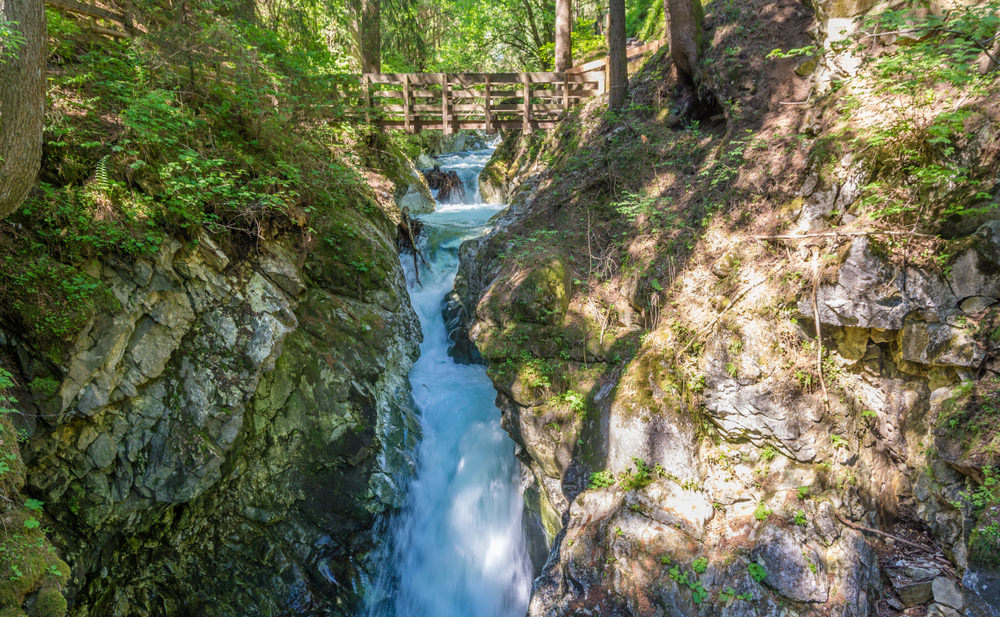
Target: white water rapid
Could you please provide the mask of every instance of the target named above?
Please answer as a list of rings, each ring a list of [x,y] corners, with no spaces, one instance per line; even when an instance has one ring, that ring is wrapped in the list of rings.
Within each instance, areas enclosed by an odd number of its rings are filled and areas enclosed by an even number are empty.
[[[410,373],[414,401],[421,416],[422,440],[416,453],[417,469],[403,509],[387,526],[382,572],[369,590],[365,617],[524,617],[531,585],[531,570],[522,527],[522,500],[513,443],[500,425],[500,413],[494,403],[496,393],[482,365],[458,365],[447,355],[448,339],[441,311],[445,294],[451,289],[458,264],[457,249],[463,240],[482,233],[489,218],[503,207],[480,202],[477,176],[491,154],[491,149],[439,157],[443,171],[455,170],[464,181],[468,203],[438,204],[436,212],[420,217],[424,224],[424,252],[430,267],[421,266],[420,285],[415,284],[410,257],[402,259],[408,271],[411,299],[424,331],[420,357]]]

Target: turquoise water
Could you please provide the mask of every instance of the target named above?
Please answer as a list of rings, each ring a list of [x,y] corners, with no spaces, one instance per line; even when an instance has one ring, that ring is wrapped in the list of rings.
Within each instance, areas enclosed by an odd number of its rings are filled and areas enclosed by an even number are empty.
[[[458,264],[457,248],[464,239],[483,233],[488,219],[504,206],[479,202],[476,178],[492,151],[486,150],[440,157],[443,169],[456,169],[466,185],[467,203],[439,204],[435,213],[419,217],[425,224],[424,251],[430,266],[421,265],[421,286],[416,286],[410,258],[402,260],[409,271],[411,301],[421,321],[424,336],[420,357],[410,373],[414,402],[420,413],[423,437],[416,454],[417,470],[403,509],[389,524],[384,541],[392,544],[386,551],[386,568],[374,585],[365,615],[369,617],[524,617],[531,586],[531,570],[522,528],[522,499],[519,487],[519,467],[513,453],[514,445],[500,425],[500,413],[494,403],[496,393],[482,366],[457,364],[446,354],[449,343],[441,313],[444,295],[450,291]]]

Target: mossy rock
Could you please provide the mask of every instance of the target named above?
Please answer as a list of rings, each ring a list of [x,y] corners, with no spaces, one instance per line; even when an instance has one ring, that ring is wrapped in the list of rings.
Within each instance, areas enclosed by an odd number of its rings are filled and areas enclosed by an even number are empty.
[[[38,592],[30,612],[30,617],[62,617],[66,614],[68,606],[66,599],[58,589],[54,587],[45,587]]]
[[[517,319],[540,324],[561,324],[568,309],[572,289],[566,267],[561,257],[552,256],[532,269],[516,286],[511,295],[511,312]]]
[[[68,565],[57,556],[39,527],[30,527],[24,523],[37,520],[36,513],[24,508],[6,513],[7,525],[0,533],[0,545],[3,549],[4,558],[0,563],[0,606],[13,607],[31,606],[30,615],[34,617],[62,617],[66,611],[65,597],[61,602],[55,596],[62,598],[61,589],[68,577],[70,570]]]

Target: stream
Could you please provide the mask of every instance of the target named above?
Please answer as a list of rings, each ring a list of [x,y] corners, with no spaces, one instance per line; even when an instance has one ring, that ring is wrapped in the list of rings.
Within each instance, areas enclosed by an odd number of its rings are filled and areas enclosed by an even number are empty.
[[[420,415],[422,439],[416,453],[417,474],[409,485],[405,507],[387,523],[382,571],[369,589],[364,617],[524,617],[531,587],[531,569],[522,526],[522,498],[519,487],[519,470],[512,441],[500,425],[501,414],[494,404],[496,393],[482,365],[457,365],[447,353],[449,342],[441,312],[445,295],[451,290],[458,265],[458,248],[462,241],[484,232],[488,220],[505,206],[481,203],[478,190],[478,175],[492,153],[492,149],[438,156],[443,171],[455,170],[464,182],[468,203],[438,203],[435,212],[418,218],[424,223],[423,250],[429,264],[420,266],[421,285],[417,285],[410,256],[404,256],[411,301],[421,323],[424,338],[418,359],[410,373],[413,398]]]

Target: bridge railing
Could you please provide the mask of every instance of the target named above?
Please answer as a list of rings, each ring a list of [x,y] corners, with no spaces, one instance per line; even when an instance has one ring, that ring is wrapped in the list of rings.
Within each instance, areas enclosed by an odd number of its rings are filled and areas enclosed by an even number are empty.
[[[359,78],[361,104],[364,120],[384,128],[404,130],[413,133],[426,129],[441,130],[446,134],[463,129],[484,129],[490,132],[503,128],[519,128],[525,131],[553,128],[568,111],[590,97],[603,94],[607,87],[607,57],[560,72],[485,73],[364,73]],[[644,56],[657,50],[665,44],[665,39],[627,49],[627,60],[632,67]]]
[[[491,132],[501,128],[519,128],[526,131],[553,128],[560,117],[581,101],[603,92],[606,83],[604,73],[599,70],[581,73],[530,72],[518,73],[449,73],[363,74],[360,78],[366,120],[381,127],[415,132],[428,129],[441,130],[446,134],[463,129],[484,129]]]

